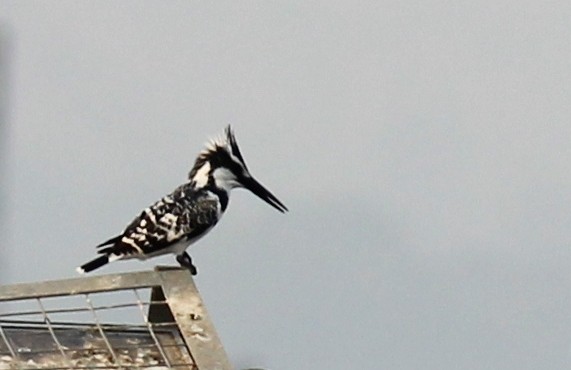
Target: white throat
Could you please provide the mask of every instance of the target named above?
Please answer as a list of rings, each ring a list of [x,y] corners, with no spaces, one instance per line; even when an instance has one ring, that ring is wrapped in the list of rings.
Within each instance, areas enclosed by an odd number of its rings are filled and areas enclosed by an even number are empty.
[[[215,169],[212,175],[215,183],[215,186],[228,192],[234,187],[238,186],[235,175],[228,169],[223,167],[220,167]]]

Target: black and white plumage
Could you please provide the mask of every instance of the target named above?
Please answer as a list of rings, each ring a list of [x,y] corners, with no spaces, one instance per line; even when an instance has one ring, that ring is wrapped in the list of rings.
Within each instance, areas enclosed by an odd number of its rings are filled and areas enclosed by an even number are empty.
[[[197,274],[196,269],[186,251],[187,247],[195,242],[210,231],[220,219],[227,207],[231,189],[242,187],[248,189],[272,206],[281,212],[287,211],[286,207],[271,193],[252,177],[241,154],[230,126],[228,126],[223,137],[210,142],[199,155],[189,175],[189,181],[178,187],[171,193],[147,208],[125,228],[121,234],[97,246],[98,252],[101,256],[77,268],[78,273],[90,272],[112,261],[135,258],[143,260],[151,257],[171,253],[176,255],[179,263],[190,270],[192,274]]]

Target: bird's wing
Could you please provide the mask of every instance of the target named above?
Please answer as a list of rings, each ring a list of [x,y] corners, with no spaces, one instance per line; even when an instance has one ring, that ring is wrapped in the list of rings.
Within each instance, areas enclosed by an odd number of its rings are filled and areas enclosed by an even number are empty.
[[[98,253],[121,255],[146,255],[158,253],[172,245],[184,239],[192,239],[198,236],[214,225],[218,219],[218,201],[203,194],[192,196],[182,187],[180,187],[172,193],[144,210],[124,231],[120,237],[113,245],[100,249]]]

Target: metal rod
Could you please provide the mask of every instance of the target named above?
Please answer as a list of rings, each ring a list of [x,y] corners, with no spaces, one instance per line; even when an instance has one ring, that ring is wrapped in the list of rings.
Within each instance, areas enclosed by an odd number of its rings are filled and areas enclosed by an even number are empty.
[[[40,308],[44,314],[44,317],[45,323],[56,345],[62,356],[68,364],[69,368],[73,368],[72,364],[70,360],[64,350],[62,345],[59,341],[52,326],[51,325],[50,320],[48,316],[45,312],[45,309],[42,303],[40,298],[37,298],[38,306],[39,304]]]
[[[172,368],[170,361],[163,348],[154,331],[152,324],[149,322],[148,317],[145,311],[144,306],[138,293],[137,289],[133,289],[138,304],[145,323],[152,338],[156,345],[168,368]]]
[[[101,323],[101,327],[105,329],[116,330],[134,331],[143,332],[141,331],[147,332],[147,324],[107,324]],[[52,327],[73,327],[90,329],[94,328],[94,324],[71,322],[60,322],[51,320]],[[44,321],[18,320],[0,320],[0,323],[16,325],[24,327],[44,324]],[[176,328],[177,324],[173,321],[168,323],[152,323],[154,328]]]
[[[91,367],[86,367],[82,366],[78,367],[62,367],[58,366],[56,367],[49,367],[48,370],[58,370],[81,369],[92,369]],[[180,363],[182,364],[173,364],[173,368],[184,368],[188,369],[189,364]],[[98,366],[93,369],[119,369],[117,366]],[[145,368],[156,369],[158,365],[138,365],[137,368]],[[37,370],[39,367],[18,367],[19,370]],[[192,369],[197,369],[193,365]]]
[[[17,360],[18,359],[18,355],[17,354],[12,347],[11,343],[10,343],[4,330],[1,324],[0,325],[0,335],[5,343],[12,357]]]
[[[100,321],[94,308],[89,297],[89,294],[85,294],[86,303],[93,316],[95,324],[110,353],[114,361],[119,367],[119,369],[122,369],[122,365],[119,361],[117,356],[103,329],[100,324]]]
[[[88,312],[91,310],[88,308],[77,307],[79,308],[60,309],[56,309],[46,310],[46,313],[50,314],[59,313],[71,313]],[[139,306],[135,303],[127,303],[123,304],[112,305],[100,306],[94,306],[94,310],[104,310],[120,308],[136,307]],[[3,317],[19,316],[34,315],[38,315],[42,314],[42,311],[26,311],[22,312],[13,312],[0,314],[0,318]]]

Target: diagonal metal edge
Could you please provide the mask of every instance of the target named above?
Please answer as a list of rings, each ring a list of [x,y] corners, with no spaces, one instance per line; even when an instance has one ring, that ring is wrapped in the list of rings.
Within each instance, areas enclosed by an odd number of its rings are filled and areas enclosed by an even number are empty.
[[[176,322],[190,351],[195,363],[200,370],[229,370],[233,369],[226,354],[198,291],[188,270],[158,267],[154,269],[159,273],[162,281],[162,288],[167,301]]]

